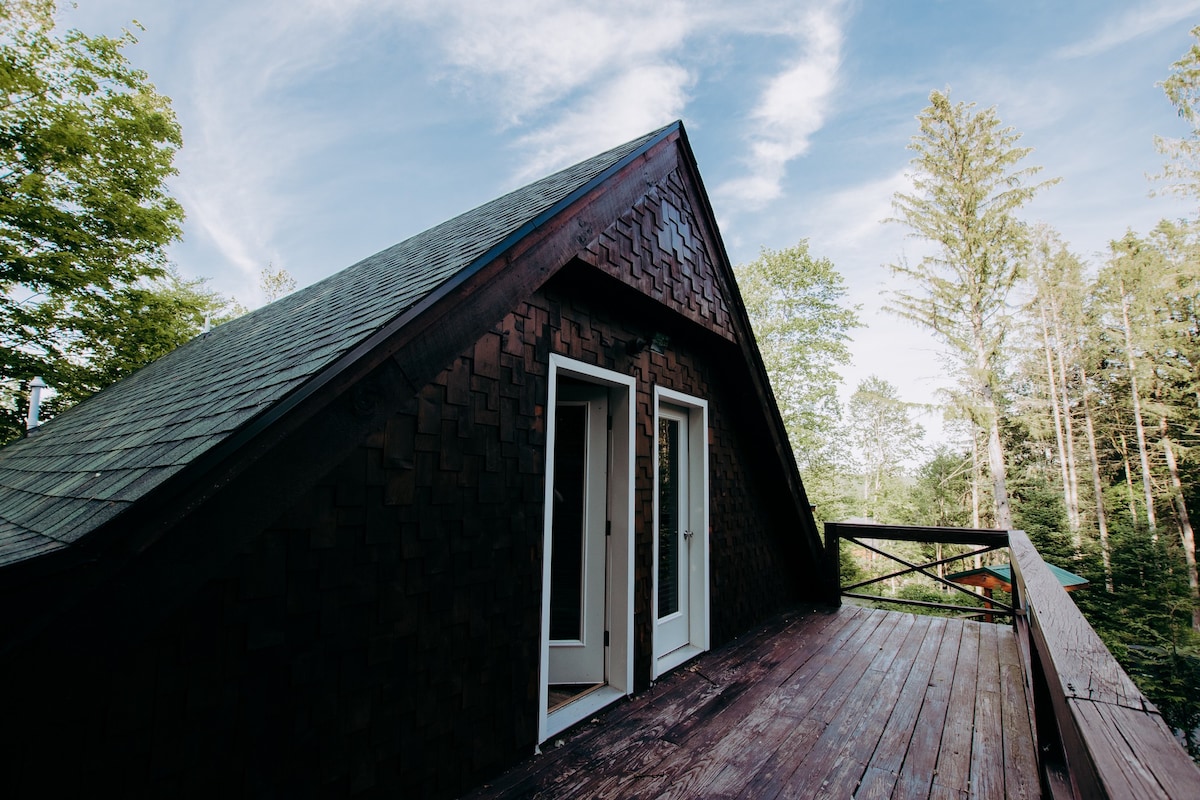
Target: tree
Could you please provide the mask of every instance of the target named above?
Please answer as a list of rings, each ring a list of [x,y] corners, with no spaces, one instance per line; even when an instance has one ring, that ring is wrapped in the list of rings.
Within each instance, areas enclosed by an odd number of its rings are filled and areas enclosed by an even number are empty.
[[[1070,391],[1074,376],[1067,365],[1068,355],[1075,362],[1080,338],[1083,302],[1083,263],[1069,252],[1057,235],[1042,225],[1036,231],[1032,255],[1027,269],[1032,297],[1027,308],[1036,319],[1035,328],[1040,328],[1040,343],[1045,366],[1044,381],[1050,403],[1053,429],[1058,456],[1064,503],[1075,549],[1080,551],[1082,514],[1075,447],[1074,406]]]
[[[205,278],[185,279],[171,269],[167,275],[151,283],[121,287],[110,297],[101,298],[84,309],[80,343],[90,349],[85,353],[72,353],[89,366],[84,381],[59,392],[77,401],[101,389],[142,366],[163,356],[210,327],[244,313],[240,305],[209,288]]]
[[[1182,57],[1172,65],[1170,77],[1159,84],[1181,118],[1191,125],[1191,129],[1183,138],[1155,137],[1155,146],[1168,160],[1160,178],[1169,181],[1168,190],[1195,196],[1200,200],[1200,25],[1191,29],[1191,35],[1196,40]]]
[[[969,500],[971,476],[970,456],[941,446],[918,468],[913,493],[915,506],[919,511],[919,515],[910,520],[904,520],[906,524],[933,526],[965,527],[971,525]]]
[[[837,387],[841,380],[838,367],[849,363],[848,333],[859,324],[855,308],[844,305],[846,285],[830,260],[811,256],[805,239],[794,246],[777,252],[763,247],[757,260],[736,268],[737,279],[776,397],[799,461],[803,465],[825,452],[836,438],[836,423],[839,415]]]
[[[881,505],[886,489],[897,483],[903,475],[903,463],[919,454],[924,433],[922,427],[910,419],[910,409],[900,398],[895,386],[876,376],[871,376],[861,382],[850,399],[847,415],[851,441],[862,472],[862,501],[861,516],[873,518],[881,522],[890,522],[885,513],[881,513]]]
[[[0,4],[0,374],[11,392],[15,381],[41,376],[65,398],[90,392],[112,363],[89,374],[90,353],[124,346],[107,341],[112,333],[87,315],[119,306],[141,282],[166,276],[164,247],[180,235],[183,211],[164,189],[182,138],[168,99],[157,93],[145,73],[130,66],[122,50],[136,40],[128,31],[120,37],[88,36],[74,29],[60,36],[54,34],[53,0],[16,0]]]
[[[845,305],[846,285],[830,260],[811,256],[805,240],[780,252],[762,248],[758,260],[736,267],[736,275],[772,387],[811,500],[826,512],[842,505],[836,473],[842,449],[839,431],[840,410],[837,389],[842,379],[837,369],[851,360],[847,344],[850,330],[859,325],[855,308]]]
[[[1152,324],[1154,304],[1149,295],[1156,294],[1154,285],[1160,278],[1161,262],[1152,248],[1148,248],[1129,231],[1122,240],[1111,242],[1113,256],[1107,271],[1116,293],[1120,307],[1120,318],[1124,344],[1123,356],[1128,375],[1135,428],[1140,460],[1147,522],[1152,538],[1157,536],[1157,524],[1153,494],[1153,482],[1149,465],[1148,446],[1142,409],[1142,394],[1138,388],[1139,369],[1144,363],[1147,370],[1152,366],[1137,357],[1144,349],[1133,344],[1134,328],[1131,319],[1141,305],[1141,319],[1132,318],[1139,323],[1138,332],[1145,332],[1144,324]]]
[[[1037,192],[1056,181],[1031,182],[1041,167],[1018,166],[1032,149],[1016,146],[1021,135],[1002,125],[993,107],[978,112],[973,104],[951,102],[948,93],[933,91],[929,106],[917,116],[921,128],[908,147],[914,151],[913,194],[898,193],[892,198],[898,221],[910,227],[913,236],[932,242],[937,250],[913,265],[905,261],[891,265],[892,273],[910,279],[915,288],[893,292],[892,312],[930,329],[948,345],[969,385],[972,421],[986,434],[988,460],[997,526],[1012,527],[998,405],[999,365],[1008,322],[1006,298],[1020,276],[1029,241],[1026,226],[1014,216]]]
[[[77,366],[69,380],[60,385],[43,407],[46,419],[183,344],[207,328],[241,315],[245,310],[239,303],[209,288],[205,278],[185,279],[172,269],[163,278],[120,287],[109,295],[93,295],[80,301],[77,337],[68,346],[66,356]],[[0,409],[0,443],[16,438],[24,429],[26,402],[24,391],[10,395]]]
[[[261,270],[259,284],[266,303],[272,302],[296,290],[297,282],[285,268],[274,269],[273,265],[269,264]]]

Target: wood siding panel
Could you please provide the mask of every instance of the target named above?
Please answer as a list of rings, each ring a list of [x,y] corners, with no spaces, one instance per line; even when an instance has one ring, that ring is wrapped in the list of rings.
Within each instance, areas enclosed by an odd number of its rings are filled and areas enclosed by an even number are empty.
[[[726,289],[714,268],[708,244],[704,240],[684,183],[677,171],[673,171],[665,181],[653,187],[637,205],[589,244],[581,258],[681,315],[730,341],[737,339]]]

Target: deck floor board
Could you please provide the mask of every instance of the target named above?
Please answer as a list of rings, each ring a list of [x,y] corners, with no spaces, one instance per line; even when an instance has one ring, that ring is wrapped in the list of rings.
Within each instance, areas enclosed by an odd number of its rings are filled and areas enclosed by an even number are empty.
[[[798,610],[663,676],[652,688],[611,708],[542,747],[547,750],[471,794],[469,798],[655,798],[686,797],[991,798],[1038,796],[1033,738],[1015,636],[1009,627],[846,606]]]

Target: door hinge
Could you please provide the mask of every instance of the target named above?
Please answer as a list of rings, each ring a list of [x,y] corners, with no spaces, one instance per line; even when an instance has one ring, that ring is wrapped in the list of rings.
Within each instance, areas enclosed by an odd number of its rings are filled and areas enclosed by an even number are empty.
[[[607,430],[611,432],[613,429],[613,417],[611,414],[607,416]]]
[[[612,524],[611,520],[606,520],[605,527],[605,536],[611,536],[612,530]]]
[[[607,630],[605,630],[603,636],[603,646],[608,647],[610,644],[610,632]]]

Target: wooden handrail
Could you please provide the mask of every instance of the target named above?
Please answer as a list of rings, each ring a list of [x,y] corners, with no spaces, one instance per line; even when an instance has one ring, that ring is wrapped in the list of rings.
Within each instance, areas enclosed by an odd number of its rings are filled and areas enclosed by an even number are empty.
[[[1016,598],[1027,624],[1016,627],[1028,645],[1027,679],[1032,690],[1038,739],[1050,794],[1055,797],[1200,798],[1200,771],[1176,740],[1157,709],[1148,701],[1103,644],[1023,531],[1009,531]]]
[[[848,536],[888,540],[952,544],[1008,546],[1008,532],[1000,529],[987,529],[923,526],[907,526],[838,522],[827,522],[824,526],[827,538],[834,532],[840,537]]]
[[[1054,798],[1200,798],[1200,771],[1176,740],[1160,714],[1117,663],[1023,531],[894,526],[848,523],[826,523],[826,563],[832,579],[827,588],[834,602],[840,602],[839,549],[842,537],[1010,547],[1013,576],[1013,625],[1017,635],[1036,739],[1044,792]]]

